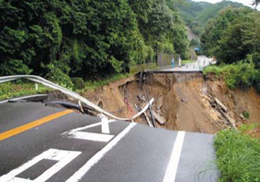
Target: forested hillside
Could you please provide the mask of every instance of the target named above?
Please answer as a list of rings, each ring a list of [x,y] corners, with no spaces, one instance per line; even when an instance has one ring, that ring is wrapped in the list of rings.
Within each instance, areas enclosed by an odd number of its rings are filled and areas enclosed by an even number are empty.
[[[220,12],[215,18],[210,20],[207,24],[201,38],[203,45],[203,49],[206,54],[210,56],[216,56],[219,62],[228,63],[232,63],[252,57],[255,64],[260,67],[260,33],[260,13],[246,8],[236,8],[228,7]]]
[[[210,67],[205,72],[214,72],[218,74],[223,74],[227,79],[227,83],[231,88],[240,87],[244,89],[248,87],[254,86],[260,91],[260,18],[260,12],[251,10],[247,8],[236,8],[228,7],[219,12],[219,14],[213,19],[209,20],[201,37],[203,52],[209,56],[215,56],[220,66],[218,67]]]
[[[234,8],[230,6],[220,11],[216,17],[209,20],[201,36],[201,40],[203,51],[209,56],[214,56],[217,61],[217,65],[210,66],[203,70],[205,77],[209,77],[213,78],[215,74],[216,80],[225,80],[227,86],[234,91],[238,91],[241,93],[249,92],[245,95],[246,100],[242,102],[243,113],[240,116],[244,115],[247,120],[244,126],[238,125],[239,130],[228,130],[219,132],[215,141],[216,153],[217,158],[216,163],[221,174],[219,181],[227,182],[228,181],[257,181],[259,178],[259,170],[257,167],[260,160],[253,157],[258,155],[259,144],[253,142],[257,142],[260,140],[250,138],[247,134],[254,136],[251,131],[255,130],[255,131],[259,130],[259,118],[253,123],[248,122],[248,118],[257,116],[252,110],[256,108],[259,113],[259,103],[252,107],[246,106],[251,98],[250,93],[257,91],[256,97],[253,97],[252,100],[259,100],[260,84],[260,13],[256,8],[260,1],[258,0],[254,0],[255,10],[244,8]],[[233,103],[237,104],[242,97],[240,95],[237,100],[236,98],[230,94],[231,92],[224,89],[219,85],[224,97],[232,99]],[[237,146],[232,146],[236,141],[239,145]],[[235,123],[238,123],[238,119],[236,119]],[[236,110],[240,107],[235,106]],[[247,141],[250,145],[245,144]],[[240,150],[238,146],[242,146]],[[251,160],[253,162],[247,162]],[[250,124],[250,126],[245,126]]]
[[[243,4],[235,2],[229,1],[222,1],[218,3],[214,4],[206,2],[195,2],[191,0],[186,0],[180,3],[177,3],[177,9],[180,11],[181,15],[187,24],[193,31],[194,32],[199,35],[201,34],[204,28],[204,27],[208,20],[215,17],[219,11],[229,6],[236,7],[244,7]]]
[[[0,3],[0,75],[27,74],[33,74],[40,75],[59,82],[64,82],[72,85],[70,77],[75,77],[92,78],[96,76],[102,76],[117,73],[128,72],[129,66],[154,60],[158,52],[175,53],[181,54],[183,58],[186,57],[188,44],[186,33],[186,29],[173,3],[173,0],[145,0],[141,1],[129,0],[61,0],[46,1],[36,0],[32,1],[28,0],[16,1],[15,0],[5,1],[1,0]]]

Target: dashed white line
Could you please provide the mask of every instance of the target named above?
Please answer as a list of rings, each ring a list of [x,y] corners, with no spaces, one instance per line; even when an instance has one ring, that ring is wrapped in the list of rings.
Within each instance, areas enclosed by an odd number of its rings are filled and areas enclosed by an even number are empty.
[[[164,178],[163,182],[174,182],[175,180],[178,167],[179,162],[182,149],[184,139],[185,135],[185,132],[183,131],[179,131],[176,138],[173,149],[171,156]]]
[[[130,123],[128,126],[109,143],[102,149],[97,153],[89,160],[76,172],[65,182],[78,182],[91,168],[93,166],[97,163],[98,163],[101,158],[106,155],[106,153],[110,150],[126,135],[136,124],[134,123]]]

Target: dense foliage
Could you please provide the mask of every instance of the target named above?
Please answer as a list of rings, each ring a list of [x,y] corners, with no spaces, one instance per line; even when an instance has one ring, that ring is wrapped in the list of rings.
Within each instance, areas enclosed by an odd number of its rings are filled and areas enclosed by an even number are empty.
[[[177,4],[177,8],[180,12],[187,24],[196,34],[200,35],[203,31],[205,25],[209,19],[213,18],[217,15],[219,11],[229,6],[236,7],[242,7],[244,6],[240,3],[229,1],[222,1],[218,3],[213,4],[206,2],[195,2],[191,0],[184,0],[184,2],[180,3]]]
[[[259,165],[260,159],[260,140],[251,137],[246,134],[251,127],[243,126],[239,131],[233,130],[235,129],[225,130],[221,131],[216,135],[214,143],[216,150],[217,160],[216,158],[216,163],[221,173],[220,182],[258,182],[260,178],[260,169]]]
[[[218,66],[210,66],[203,70],[204,75],[206,75],[210,73],[214,73],[217,77],[220,77],[226,81],[226,85],[230,88],[232,89],[237,88],[244,89],[252,87],[255,87],[259,92],[260,90],[260,70],[255,68],[255,64],[251,63],[247,63],[239,62],[240,63],[225,65],[227,64],[222,64]]]
[[[238,62],[241,60],[253,61],[258,69],[260,66],[260,12],[255,11],[244,8],[236,8],[228,7],[220,12],[216,18],[210,20],[206,26],[204,32],[201,37],[201,41],[203,44],[203,49],[205,53],[209,56],[215,56],[219,63],[226,63],[228,64]]]
[[[48,0],[45,1],[37,0],[32,1],[26,0],[17,1],[13,0],[8,1],[0,0],[0,75],[27,74],[35,74],[47,77],[51,79],[66,83],[69,87],[73,84],[69,77],[80,77],[87,78],[99,75],[99,76],[117,73],[127,72],[130,66],[139,63],[154,59],[157,52],[162,52],[177,53],[186,56],[188,43],[186,35],[186,29],[178,14],[174,8],[169,8],[170,0],[145,0],[141,1],[127,0]]]

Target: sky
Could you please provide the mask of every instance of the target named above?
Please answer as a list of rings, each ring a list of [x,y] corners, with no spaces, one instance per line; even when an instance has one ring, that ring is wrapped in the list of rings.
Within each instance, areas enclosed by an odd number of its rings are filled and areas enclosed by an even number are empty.
[[[232,1],[241,3],[248,6],[252,7],[252,5],[251,5],[253,1],[254,0],[232,0]],[[223,0],[192,0],[197,2],[200,1],[204,1],[212,3],[216,3],[221,1]]]

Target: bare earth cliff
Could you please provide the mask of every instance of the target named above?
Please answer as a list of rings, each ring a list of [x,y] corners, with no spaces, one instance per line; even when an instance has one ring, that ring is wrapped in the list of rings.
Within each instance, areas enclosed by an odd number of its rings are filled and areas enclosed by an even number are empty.
[[[230,127],[238,127],[243,123],[249,124],[254,123],[260,123],[260,96],[253,88],[246,90],[232,90],[228,89],[224,82],[215,78],[214,76],[205,79],[201,73],[194,73],[186,74],[176,73],[172,74],[147,74],[143,76],[137,75],[111,83],[95,90],[84,93],[83,95],[93,102],[115,115],[125,117],[131,117],[146,105],[151,98],[155,99],[152,108],[153,117],[156,122],[156,126],[176,130],[181,130],[194,132],[215,133],[220,130]],[[149,111],[146,115],[136,121],[147,124],[148,119],[151,123],[152,118]],[[256,129],[253,135],[260,136],[260,130]],[[243,113],[248,113],[249,117],[245,118]]]

